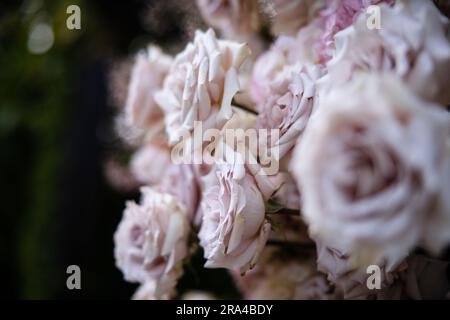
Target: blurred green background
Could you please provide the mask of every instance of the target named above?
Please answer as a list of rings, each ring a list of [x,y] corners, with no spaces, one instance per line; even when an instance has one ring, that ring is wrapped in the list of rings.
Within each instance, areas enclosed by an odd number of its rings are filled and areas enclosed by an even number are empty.
[[[116,65],[150,42],[162,45],[166,51],[174,53],[188,41],[196,27],[201,26],[194,1],[181,2],[174,0],[150,1],[67,0],[57,1],[32,0],[20,1],[0,1],[0,132],[1,156],[0,160],[1,184],[0,263],[3,279],[1,295],[11,299],[92,299],[114,298],[128,300],[137,286],[126,283],[114,265],[112,236],[121,217],[125,200],[138,197],[134,192],[120,193],[111,188],[104,177],[104,165],[107,158],[122,147],[114,132],[113,121],[121,99],[110,99],[115,95],[122,95],[119,87],[108,92],[108,80]],[[201,288],[214,291],[221,297],[238,297],[229,276],[222,270],[198,271],[204,260],[198,254],[179,285],[181,293],[188,288]],[[66,285],[66,268],[73,263],[81,268],[81,290],[67,290]],[[66,8],[73,3],[81,8],[81,30],[68,30],[66,26]]]

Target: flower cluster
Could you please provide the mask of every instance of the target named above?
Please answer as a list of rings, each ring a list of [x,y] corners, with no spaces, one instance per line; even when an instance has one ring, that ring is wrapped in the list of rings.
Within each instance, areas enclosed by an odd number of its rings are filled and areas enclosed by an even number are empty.
[[[141,187],[141,202],[128,202],[114,239],[116,264],[127,281],[141,283],[134,299],[168,299],[177,297],[176,286],[189,259],[200,249],[203,253],[205,268],[227,268],[246,299],[432,299],[445,297],[450,288],[446,273],[447,263],[436,258],[450,242],[450,115],[447,110],[449,103],[450,47],[448,21],[430,0],[353,0],[293,1],[197,0],[199,11],[207,23],[216,30],[196,31],[193,40],[174,58],[153,46],[135,57],[126,102],[118,121],[120,137],[134,150],[129,163],[130,173]],[[379,268],[379,289],[368,286],[368,266]],[[173,160],[180,150],[193,156],[194,162],[182,163]],[[271,44],[261,29],[266,23],[275,40]],[[380,28],[372,28],[367,19],[379,19]],[[198,123],[206,130],[202,137],[197,137]],[[236,133],[230,143],[229,132]]]

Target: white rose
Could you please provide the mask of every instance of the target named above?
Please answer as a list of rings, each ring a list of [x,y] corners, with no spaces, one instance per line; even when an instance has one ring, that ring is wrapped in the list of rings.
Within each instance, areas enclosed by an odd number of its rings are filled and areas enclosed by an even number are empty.
[[[157,280],[148,280],[140,285],[132,297],[133,300],[168,300],[172,298],[176,295],[176,287],[178,280],[182,275],[183,272],[181,264],[168,273],[164,274]]]
[[[265,221],[265,207],[263,198],[252,176],[247,173],[243,165],[234,166],[220,161],[206,179],[201,205],[203,214],[202,225],[199,234],[200,243],[204,250],[204,255],[207,260],[205,267],[216,268],[222,267],[232,269],[244,273],[255,265],[261,251],[266,243],[270,229],[270,224]]]
[[[123,132],[133,132],[137,135],[145,135],[149,138],[164,130],[163,112],[156,103],[154,97],[155,92],[161,89],[165,78],[169,70],[172,60],[170,56],[166,55],[158,48],[154,46],[150,46],[145,52],[140,52],[136,57],[131,73],[124,113],[123,124],[129,130]]]
[[[268,147],[273,150],[272,153],[279,161],[290,151],[306,128],[309,118],[313,112],[316,90],[315,91],[316,81],[320,75],[320,70],[312,64],[296,65],[286,67],[278,74],[270,85],[269,90],[269,95],[258,117],[257,129],[277,129],[279,129],[278,138],[275,142],[272,136],[268,138]]]
[[[166,142],[162,139],[158,139],[151,142],[146,143],[133,154],[130,161],[130,169],[134,177],[142,184],[151,185],[158,183],[165,176],[167,169],[171,166],[170,149]]]
[[[367,268],[369,265],[358,267],[353,264],[350,257],[351,253],[344,249],[326,245],[321,241],[316,241],[317,251],[317,260],[318,270],[326,274],[329,281],[335,285],[338,295],[345,299],[368,299],[375,296],[390,293],[395,286],[395,282],[399,277],[401,272],[407,268],[407,263],[403,260],[396,265],[388,266],[381,260],[378,264],[380,271],[380,288],[375,291],[367,287],[367,281],[371,273],[367,273]]]
[[[191,222],[195,225],[199,225],[201,221],[201,217],[198,212],[201,191],[200,190],[199,178],[193,165],[182,164],[178,165],[172,165],[169,167],[157,188],[161,192],[170,194],[176,197],[185,208],[186,210],[186,214]]]
[[[114,236],[116,265],[123,273],[126,281],[145,283],[150,281],[156,281],[156,291],[158,296],[163,295],[159,291],[167,285],[167,281],[180,266],[188,251],[187,242],[189,231],[189,225],[184,207],[171,195],[158,193],[147,187],[143,187],[141,203],[139,205],[132,201],[128,202],[122,219]]]
[[[357,77],[350,83],[331,92],[321,100],[317,112],[312,117],[301,142],[295,149],[291,167],[302,194],[303,208],[302,212],[309,223],[311,232],[316,238],[350,249],[362,263],[373,262],[384,256],[390,265],[401,259],[414,247],[430,236],[428,230],[441,231],[440,240],[449,239],[450,226],[447,219],[430,220],[436,209],[436,202],[443,189],[442,176],[449,160],[448,138],[449,134],[449,115],[437,106],[429,105],[414,95],[397,77],[372,75]],[[442,224],[439,229],[429,228],[428,223]]]
[[[170,144],[175,144],[183,135],[188,134],[193,130],[195,121],[203,121],[203,129],[212,128],[220,128],[232,115],[232,108],[231,103],[234,96],[239,90],[238,71],[243,62],[250,53],[247,45],[223,40],[217,40],[213,31],[211,29],[204,33],[197,31],[193,42],[188,44],[184,51],[177,55],[166,79],[162,90],[156,93],[155,97],[157,102],[165,113],[165,122]]]
[[[367,16],[363,15],[350,27],[336,34],[335,39],[336,50],[332,59],[327,65],[329,75],[323,80],[325,87],[346,82],[358,71],[394,73],[401,77],[413,90],[427,100],[445,105],[450,104],[450,92],[448,88],[448,84],[450,65],[450,43],[446,35],[448,22],[431,1],[413,0],[409,1],[398,1],[394,7],[380,5],[381,29],[368,29],[367,24]]]
[[[256,109],[261,110],[271,94],[270,87],[277,77],[287,66],[291,66],[297,64],[315,64],[318,59],[318,48],[320,37],[323,31],[319,21],[315,20],[299,31],[296,36],[279,36],[268,51],[258,57],[253,68],[252,78],[250,84],[250,93],[251,97],[256,104]]]

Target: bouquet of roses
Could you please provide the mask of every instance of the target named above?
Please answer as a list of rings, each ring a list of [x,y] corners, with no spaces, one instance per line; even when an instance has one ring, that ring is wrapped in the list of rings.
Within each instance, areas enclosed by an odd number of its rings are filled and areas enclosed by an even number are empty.
[[[450,104],[450,48],[448,20],[431,0],[272,0],[196,0],[201,15],[212,28],[205,31],[197,30],[191,42],[173,58],[154,45],[136,55],[132,69],[125,106],[118,118],[120,136],[136,148],[129,164],[131,174],[141,187],[141,200],[128,202],[114,237],[116,263],[127,281],[140,283],[135,299],[169,299],[177,296],[176,287],[186,263],[196,251],[203,250],[206,268],[228,268],[244,297],[250,299],[357,299],[444,298],[449,290],[445,261],[438,258],[450,241],[450,115],[447,108]]]

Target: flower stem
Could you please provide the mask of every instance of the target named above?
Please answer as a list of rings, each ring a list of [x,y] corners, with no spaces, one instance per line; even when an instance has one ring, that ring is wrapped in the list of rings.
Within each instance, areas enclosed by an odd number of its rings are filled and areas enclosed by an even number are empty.
[[[280,215],[297,216],[301,217],[301,214],[299,210],[290,209],[286,208],[282,208],[282,209],[272,212],[268,212],[265,214],[274,215]]]
[[[258,115],[258,112],[247,107],[243,105],[238,103],[233,99],[232,103],[232,107],[233,106],[237,108],[245,111],[252,114],[257,115]]]

